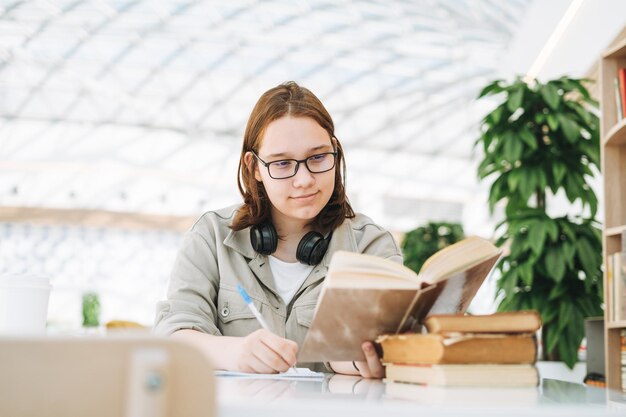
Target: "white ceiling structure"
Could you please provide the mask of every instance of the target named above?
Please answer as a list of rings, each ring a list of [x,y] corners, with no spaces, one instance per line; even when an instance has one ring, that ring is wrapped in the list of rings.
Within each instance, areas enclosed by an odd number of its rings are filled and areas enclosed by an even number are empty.
[[[348,168],[348,194],[355,207],[390,229],[403,231],[429,220],[463,221],[467,231],[488,234],[490,222],[486,207],[486,184],[479,184],[475,175],[478,156],[472,150],[479,122],[490,104],[474,102],[479,90],[492,79],[533,72],[541,78],[562,74],[583,75],[594,59],[625,24],[625,1],[609,0],[433,0],[411,1],[233,1],[132,0],[0,1],[0,207],[30,207],[60,209],[91,209],[119,212],[188,216],[241,201],[236,186],[236,170],[245,123],[255,102],[264,91],[284,81],[292,79],[311,89],[325,104],[335,121],[337,137],[345,146]],[[582,32],[575,54],[568,56],[566,45]]]

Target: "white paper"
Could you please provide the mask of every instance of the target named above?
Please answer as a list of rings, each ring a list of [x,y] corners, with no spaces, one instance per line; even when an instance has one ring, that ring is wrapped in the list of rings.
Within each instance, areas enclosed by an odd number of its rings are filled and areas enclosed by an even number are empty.
[[[231,371],[215,371],[215,376],[222,376],[237,377],[261,379],[320,379],[324,378],[324,373],[320,372],[314,372],[307,368],[296,368],[296,370],[291,368],[287,371],[282,373],[272,374],[251,373]]]

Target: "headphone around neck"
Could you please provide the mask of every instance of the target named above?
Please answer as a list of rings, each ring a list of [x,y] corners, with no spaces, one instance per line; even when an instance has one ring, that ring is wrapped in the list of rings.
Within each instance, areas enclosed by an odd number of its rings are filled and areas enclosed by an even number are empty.
[[[325,239],[321,233],[315,231],[311,231],[304,235],[297,247],[296,256],[299,262],[308,265],[316,265],[320,263],[328,248],[332,233]],[[254,250],[259,253],[267,256],[275,252],[277,248],[278,240],[277,232],[272,224],[264,224],[252,226],[250,230],[250,238],[251,244]]]

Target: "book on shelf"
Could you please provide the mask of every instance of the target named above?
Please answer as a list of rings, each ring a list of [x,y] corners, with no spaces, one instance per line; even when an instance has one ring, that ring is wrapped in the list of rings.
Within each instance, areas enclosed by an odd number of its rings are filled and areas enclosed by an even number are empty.
[[[385,381],[385,398],[411,401],[423,405],[448,405],[453,404],[460,407],[469,406],[505,406],[509,407],[531,405],[539,404],[541,395],[536,386],[518,387],[508,387],[492,386],[487,389],[476,389],[472,387],[456,386],[439,386],[390,381]]]
[[[380,334],[399,333],[418,330],[424,318],[429,312],[453,313],[465,311],[484,280],[500,256],[501,250],[485,239],[474,237],[469,237],[437,252],[426,261],[418,274],[401,264],[375,256],[342,251],[336,252],[332,257],[310,328],[299,352],[298,359],[304,362],[365,360],[361,347],[363,341],[374,341]]]
[[[613,269],[614,269],[613,255],[609,255],[607,259],[606,272],[606,295],[608,300],[605,307],[607,316],[609,322],[615,321],[613,294],[614,290],[613,287],[614,273]],[[608,303],[610,300],[610,306]]]
[[[622,112],[621,117],[618,119],[623,119],[626,115],[626,68],[621,68],[617,70],[617,77],[619,80],[619,95]]]
[[[425,364],[530,364],[536,362],[537,352],[537,341],[534,333],[507,334],[503,333],[493,334],[483,334],[479,333],[469,334],[459,333],[450,335],[436,334],[417,334],[383,335],[376,341],[381,345],[383,354],[382,359],[384,363]]]
[[[626,330],[622,329],[620,332],[620,348],[621,380],[621,386],[622,392],[626,392]]]
[[[617,75],[614,79],[614,94],[615,98],[616,112],[617,120],[618,122],[622,120],[624,116],[624,112],[621,98],[620,85],[620,81],[618,76]]]
[[[609,321],[619,321],[626,320],[626,252],[618,252],[609,256],[607,274],[608,295],[610,302],[608,310]]]
[[[436,386],[460,386],[483,387],[536,387],[539,382],[539,376],[536,366],[529,364],[489,364],[457,365],[450,364],[438,365],[415,365],[394,363],[386,365],[385,381],[420,384]]]
[[[523,332],[528,333],[537,331],[541,326],[541,319],[539,315],[536,311],[524,311],[520,312],[502,312],[486,315],[430,315],[425,319],[424,324],[429,333],[454,333],[458,332],[481,333],[518,333]]]

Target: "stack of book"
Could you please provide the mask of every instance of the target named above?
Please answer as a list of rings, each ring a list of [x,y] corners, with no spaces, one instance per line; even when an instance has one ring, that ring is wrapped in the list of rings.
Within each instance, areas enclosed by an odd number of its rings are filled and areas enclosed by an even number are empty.
[[[408,334],[382,335],[377,341],[382,349],[382,358],[386,368],[386,384],[408,383],[438,386],[524,387],[537,386],[539,382],[539,375],[534,364],[537,358],[537,346],[536,331],[541,327],[541,320],[537,311],[498,313],[490,315],[464,315],[458,314],[429,316],[424,322],[428,334]]]

